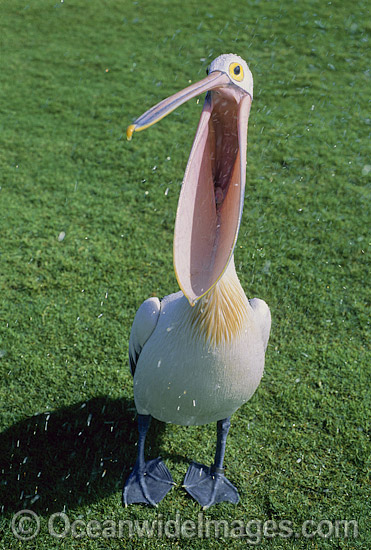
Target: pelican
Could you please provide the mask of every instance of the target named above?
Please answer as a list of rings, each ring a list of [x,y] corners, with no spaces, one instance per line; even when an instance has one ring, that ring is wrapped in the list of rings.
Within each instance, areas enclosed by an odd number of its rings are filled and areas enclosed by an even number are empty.
[[[127,130],[127,138],[151,126],[190,99],[207,92],[183,181],[176,215],[173,250],[174,268],[180,291],[162,298],[150,297],[139,307],[133,322],[129,344],[129,359],[133,379],[135,404],[137,409],[139,438],[136,463],[123,489],[123,505],[141,502],[155,506],[174,485],[171,474],[160,457],[146,462],[144,456],[145,439],[152,417],[162,422],[188,426],[217,422],[217,442],[214,462],[211,467],[192,461],[186,474],[183,487],[204,509],[223,501],[238,503],[238,491],[224,474],[223,464],[231,415],[253,395],[261,380],[271,323],[270,310],[264,301],[256,298],[248,300],[237,277],[233,256],[242,214],[246,175],[246,155],[248,119],[253,96],[253,78],[246,62],[237,55],[227,54],[212,60],[205,78],[164,100],[141,115]]]

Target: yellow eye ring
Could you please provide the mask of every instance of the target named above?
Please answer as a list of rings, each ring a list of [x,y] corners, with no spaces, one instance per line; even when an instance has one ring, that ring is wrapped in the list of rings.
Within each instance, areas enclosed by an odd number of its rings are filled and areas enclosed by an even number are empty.
[[[237,81],[240,82],[242,81],[244,77],[243,68],[240,63],[236,62],[234,62],[230,64],[229,69],[229,73],[232,78]]]

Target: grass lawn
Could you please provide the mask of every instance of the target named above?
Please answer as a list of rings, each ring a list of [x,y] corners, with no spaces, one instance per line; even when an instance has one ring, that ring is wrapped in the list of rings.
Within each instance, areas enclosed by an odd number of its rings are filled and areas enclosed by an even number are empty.
[[[278,549],[371,549],[370,514],[370,385],[369,330],[370,126],[370,22],[367,2],[271,0],[181,2],[161,0],[0,0],[0,405],[0,549],[49,549],[187,548],[202,549],[256,545]],[[147,446],[148,457],[163,456],[178,486],[154,509],[141,506],[121,507],[121,488],[135,460],[137,438],[132,383],[127,364],[129,331],[136,309],[147,296],[162,296],[178,289],[172,266],[173,227],[180,186],[203,102],[195,99],[146,132],[126,143],[125,126],[155,103],[205,75],[206,66],[217,54],[235,52],[247,60],[254,76],[254,100],[250,117],[245,208],[235,256],[238,273],[248,297],[259,296],[270,304],[273,322],[263,381],[254,397],[233,416],[226,456],[227,474],[242,496],[238,506],[224,503],[205,512],[180,488],[190,460],[211,463],[215,446],[215,425],[186,428],[153,422]],[[25,542],[13,535],[9,522],[22,508],[36,512],[41,527],[38,536]],[[64,512],[74,528],[61,539],[47,532],[51,514]],[[144,520],[155,526],[154,534],[139,532]],[[55,534],[63,535],[63,517],[54,521]],[[289,522],[298,537],[282,530],[283,521]],[[342,520],[352,522],[345,538]],[[305,520],[310,535],[300,533]],[[269,536],[280,523],[280,534]],[[248,536],[240,536],[242,523]]]

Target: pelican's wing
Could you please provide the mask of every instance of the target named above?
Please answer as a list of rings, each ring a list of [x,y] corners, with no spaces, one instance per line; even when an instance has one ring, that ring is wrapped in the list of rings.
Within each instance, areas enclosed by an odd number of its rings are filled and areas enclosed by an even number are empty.
[[[146,300],[142,303],[137,312],[134,319],[131,331],[129,343],[129,359],[130,369],[133,376],[135,372],[136,366],[142,349],[152,334],[157,324],[161,307],[159,298],[154,297]]]
[[[252,298],[249,302],[255,313],[259,327],[260,327],[264,345],[264,349],[266,350],[268,343],[271,325],[271,316],[269,308],[267,304],[263,300],[256,298]]]

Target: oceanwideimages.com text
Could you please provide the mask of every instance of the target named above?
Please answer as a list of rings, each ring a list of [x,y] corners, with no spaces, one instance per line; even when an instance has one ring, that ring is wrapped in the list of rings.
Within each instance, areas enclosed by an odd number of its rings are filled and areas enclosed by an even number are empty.
[[[248,544],[258,544],[264,539],[280,538],[284,539],[295,538],[344,539],[348,538],[353,539],[358,536],[358,524],[356,520],[307,519],[299,526],[286,518],[279,521],[270,519],[266,520],[252,519],[246,521],[240,520],[212,520],[205,517],[204,513],[200,512],[195,520],[184,518],[178,511],[174,518],[167,519],[161,513],[153,520],[111,519],[88,519],[81,517],[72,520],[65,512],[58,512],[53,514],[45,521],[41,522],[39,517],[33,510],[21,510],[13,516],[11,523],[11,530],[16,538],[23,541],[34,539],[42,532],[46,532],[54,538],[59,539],[71,538],[76,539],[120,539],[141,538],[171,539],[182,538],[186,539],[199,538],[217,538],[230,539],[243,538]]]

